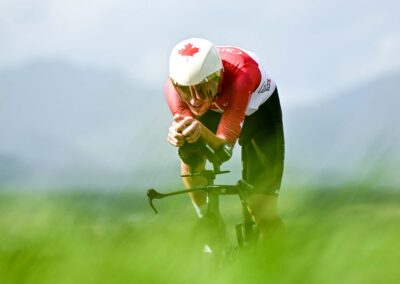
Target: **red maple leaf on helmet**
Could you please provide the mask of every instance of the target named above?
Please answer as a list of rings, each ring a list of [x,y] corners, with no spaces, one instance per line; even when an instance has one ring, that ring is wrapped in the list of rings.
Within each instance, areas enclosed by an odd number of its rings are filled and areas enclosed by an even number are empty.
[[[198,51],[199,53],[199,48],[195,47],[193,47],[193,44],[189,43],[187,44],[186,44],[184,48],[178,51],[180,55],[185,56],[194,56]]]

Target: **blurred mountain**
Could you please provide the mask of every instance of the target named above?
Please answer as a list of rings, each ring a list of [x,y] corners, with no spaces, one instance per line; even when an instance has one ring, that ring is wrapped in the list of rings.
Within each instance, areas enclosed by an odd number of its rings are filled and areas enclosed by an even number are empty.
[[[19,178],[28,176],[29,174],[29,169],[23,162],[12,156],[9,156],[0,154],[0,181],[4,181],[5,182]]]
[[[166,143],[166,135],[171,117],[163,96],[162,81],[151,87],[122,76],[112,70],[100,70],[52,60],[35,62],[13,70],[0,70],[0,185],[35,188],[64,188],[70,186],[102,188],[109,189],[125,187],[149,187],[179,183],[176,151]],[[284,109],[284,117],[286,140],[286,165],[285,180],[294,183],[322,182],[328,184],[369,179],[378,184],[399,185],[400,181],[396,174],[397,168],[400,164],[400,137],[398,108],[400,104],[398,93],[400,86],[400,73],[376,79],[321,104],[300,109]],[[236,146],[236,157],[227,167],[234,170],[236,177],[240,172],[239,150]]]
[[[373,79],[361,86],[355,88],[318,105],[289,111],[285,114],[287,162],[286,171],[289,179],[293,181],[332,184],[347,182],[364,182],[384,186],[400,186],[400,179],[397,173],[400,165],[400,115],[398,109],[400,105],[400,72]]]
[[[154,166],[153,162],[163,158],[168,151],[164,151],[159,145],[159,140],[165,141],[167,122],[164,118],[169,115],[165,105],[162,89],[152,89],[123,77],[116,72],[79,67],[64,62],[50,61],[43,61],[30,64],[14,70],[3,70],[0,74],[0,153],[24,163],[24,174],[18,176],[14,169],[13,179],[0,177],[0,184],[10,184],[12,179],[16,185],[26,185],[38,187],[55,186],[65,187],[71,185],[101,187],[129,186],[146,178],[143,174],[143,170]],[[163,133],[153,132],[156,127],[164,130]],[[157,177],[160,166],[153,171]],[[164,171],[171,169],[171,164]]]

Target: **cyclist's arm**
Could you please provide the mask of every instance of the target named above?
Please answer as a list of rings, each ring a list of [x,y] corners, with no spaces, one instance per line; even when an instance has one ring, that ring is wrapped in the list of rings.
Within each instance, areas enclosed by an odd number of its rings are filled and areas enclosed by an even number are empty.
[[[222,137],[215,134],[211,131],[205,126],[200,122],[201,132],[201,137],[205,142],[207,144],[213,148],[214,150],[218,150],[219,149],[225,144],[230,144],[233,148],[233,144],[235,143],[229,143],[229,141],[222,136]]]
[[[164,89],[164,91],[167,103],[173,115],[179,114],[190,117],[194,117],[194,116],[187,105],[187,104],[182,101],[179,96],[172,84],[170,80],[171,79],[167,79]]]
[[[247,72],[241,72],[236,78],[230,87],[226,91],[229,98],[229,105],[225,109],[220,121],[217,129],[216,136],[224,140],[228,143],[233,146],[238,138],[240,134],[242,125],[245,119],[246,109],[252,93],[257,86],[258,82],[258,77],[254,76],[250,76]]]
[[[252,79],[245,71],[237,77],[235,81],[231,83],[225,91],[224,95],[229,98],[229,106],[225,109],[218,126],[217,133],[215,134],[211,131],[198,120],[190,116],[181,115],[180,121],[176,128],[177,132],[181,132],[189,143],[194,143],[200,138],[203,140],[216,151],[226,144],[233,147],[240,134],[242,125],[245,118],[246,108],[251,95],[258,81]]]
[[[234,143],[229,143],[229,141],[223,137],[215,134],[211,131],[197,119],[190,117],[178,114],[177,113],[174,117],[175,122],[173,130],[178,133],[182,133],[185,138],[187,143],[194,143],[198,140],[201,139],[212,148],[216,150],[220,149],[224,144],[231,144],[232,147]]]

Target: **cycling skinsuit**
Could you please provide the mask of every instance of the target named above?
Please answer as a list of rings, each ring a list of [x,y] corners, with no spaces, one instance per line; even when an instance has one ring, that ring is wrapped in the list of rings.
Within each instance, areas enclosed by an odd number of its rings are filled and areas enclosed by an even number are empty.
[[[281,109],[276,84],[270,75],[259,62],[258,58],[252,53],[237,47],[219,46],[218,50],[224,67],[224,75],[220,93],[216,97],[208,111],[200,117],[196,117],[190,110],[186,103],[180,99],[171,82],[167,80],[165,91],[168,104],[173,114],[181,114],[193,117],[199,120],[219,137],[224,139],[233,145],[239,138],[239,143],[242,147],[243,179],[254,185],[256,191],[269,194],[277,194],[280,188],[283,171],[284,157],[284,140]]]

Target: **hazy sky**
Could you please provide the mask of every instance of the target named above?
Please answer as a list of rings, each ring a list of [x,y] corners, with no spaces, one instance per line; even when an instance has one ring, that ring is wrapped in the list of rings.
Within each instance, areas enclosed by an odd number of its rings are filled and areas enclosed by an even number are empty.
[[[338,0],[332,1],[314,0],[248,1],[228,0],[217,1],[205,0],[200,1],[180,0],[161,1],[98,0],[0,0],[0,69],[15,68],[32,61],[50,58],[67,61],[83,66],[116,70],[131,78],[161,89],[167,74],[168,55],[174,44],[185,38],[193,36],[204,37],[219,45],[236,45],[253,51],[262,58],[278,83],[283,102],[290,106],[317,101],[377,75],[400,68],[400,1]]]

